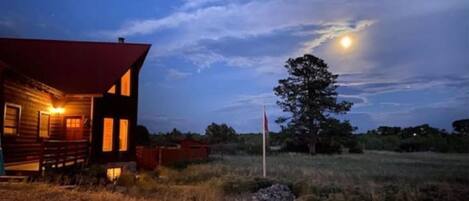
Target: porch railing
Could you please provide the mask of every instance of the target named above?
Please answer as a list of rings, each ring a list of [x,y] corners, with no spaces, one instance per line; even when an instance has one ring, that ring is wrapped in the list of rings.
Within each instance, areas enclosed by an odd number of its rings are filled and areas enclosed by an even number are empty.
[[[41,171],[46,169],[55,168],[60,168],[73,165],[82,164],[86,164],[88,161],[89,142],[86,140],[48,140],[42,142],[42,152],[39,163],[39,170]]]

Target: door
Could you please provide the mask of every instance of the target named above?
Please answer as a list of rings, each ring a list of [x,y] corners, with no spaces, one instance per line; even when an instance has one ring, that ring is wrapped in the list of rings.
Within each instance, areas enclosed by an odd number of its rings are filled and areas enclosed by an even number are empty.
[[[66,140],[79,140],[83,139],[83,124],[82,117],[75,116],[73,117],[65,117],[64,121],[65,127]]]

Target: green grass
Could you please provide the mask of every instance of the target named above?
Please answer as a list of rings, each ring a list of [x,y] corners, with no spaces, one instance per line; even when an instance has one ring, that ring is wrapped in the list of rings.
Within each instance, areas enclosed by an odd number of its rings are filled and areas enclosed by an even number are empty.
[[[312,156],[301,154],[288,153],[269,156],[267,160],[268,168],[268,179],[261,179],[261,160],[260,156],[241,155],[218,157],[208,163],[192,164],[183,169],[162,168],[158,173],[162,177],[156,178],[154,173],[143,173],[135,183],[128,184],[128,191],[124,194],[106,192],[104,187],[92,189],[92,193],[81,190],[71,193],[77,197],[83,196],[87,200],[100,200],[93,198],[105,195],[113,196],[117,200],[159,200],[163,201],[184,200],[216,201],[221,200],[234,200],[249,196],[250,192],[277,182],[289,185],[300,200],[386,201],[397,200],[417,201],[446,200],[467,200],[469,196],[469,154],[410,153],[404,153],[369,151],[363,154],[323,155]],[[37,189],[47,189],[43,187],[21,188],[12,188],[15,190],[4,190],[13,187],[0,187],[1,193],[11,200],[12,196],[8,197],[11,192],[16,192],[17,200],[40,200],[48,197],[42,193],[36,193]],[[60,190],[53,190],[49,194],[57,193],[62,195]],[[28,199],[20,199],[22,195],[29,196]],[[35,194],[42,196],[34,199]]]
[[[267,157],[267,173],[269,178],[288,181],[292,182],[300,180],[307,180],[316,181],[321,183],[360,184],[371,182],[382,183],[386,183],[383,178],[389,179],[393,182],[401,182],[410,184],[414,184],[424,182],[454,182],[464,184],[469,184],[469,154],[463,154],[413,153],[400,153],[388,152],[370,151],[364,154],[322,155],[313,156],[292,153],[288,154],[281,154]],[[224,156],[223,160],[216,160],[207,164],[192,165],[180,172],[175,172],[173,180],[180,181],[187,182],[203,180],[214,177],[259,177],[261,174],[261,160],[260,156]]]
[[[312,197],[311,200],[329,200],[332,196],[336,200],[395,200],[399,199],[408,200],[424,200],[437,194],[444,194],[450,197],[439,197],[435,200],[458,200],[464,196],[469,195],[469,154],[413,153],[402,153],[375,151],[369,151],[363,154],[323,155],[312,156],[292,153],[269,156],[267,160],[268,167],[267,172],[269,179],[290,185],[298,196],[303,198]],[[192,165],[182,171],[168,172],[168,181],[177,184],[197,184],[210,182],[225,190],[225,194],[229,194],[231,189],[238,194],[239,188],[230,189],[224,188],[228,182],[231,186],[233,182],[238,182],[242,186],[250,185],[254,188],[243,188],[247,191],[252,191],[256,186],[254,178],[261,176],[261,156],[224,156],[223,160],[217,160],[208,164]]]

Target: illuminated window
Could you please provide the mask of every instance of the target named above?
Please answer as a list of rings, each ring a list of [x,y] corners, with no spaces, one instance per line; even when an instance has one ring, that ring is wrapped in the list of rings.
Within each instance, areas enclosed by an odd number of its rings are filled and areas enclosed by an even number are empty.
[[[127,151],[128,143],[128,120],[126,119],[120,119],[119,124],[119,151]]]
[[[115,94],[116,89],[116,85],[114,85],[106,92],[110,94]]]
[[[67,118],[66,121],[66,128],[81,128],[81,118]]]
[[[39,137],[45,137],[45,138],[49,137],[50,119],[50,114],[48,113],[43,112],[39,112],[39,129],[38,127],[39,133]]]
[[[21,110],[21,106],[7,103],[6,105],[5,103],[4,123],[3,131],[4,135],[18,135],[18,131],[20,119]]]
[[[130,69],[122,76],[121,81],[121,95],[126,96],[130,96],[131,90],[131,73]]]
[[[103,152],[108,152],[112,151],[113,141],[113,118],[104,118],[103,123],[103,141],[102,148]]]
[[[117,180],[120,177],[122,170],[121,168],[108,168],[106,172],[108,180],[113,181]]]

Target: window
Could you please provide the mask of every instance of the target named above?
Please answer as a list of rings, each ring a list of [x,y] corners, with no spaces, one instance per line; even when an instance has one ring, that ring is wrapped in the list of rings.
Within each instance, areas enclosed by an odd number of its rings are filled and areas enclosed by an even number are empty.
[[[116,85],[114,85],[106,92],[110,94],[115,94],[116,89]]]
[[[65,132],[65,136],[67,140],[79,140],[83,139],[82,118],[83,117],[75,116],[66,116],[65,118],[64,116],[65,124],[65,128],[66,126]]]
[[[67,118],[66,121],[66,128],[81,128],[81,118]]]
[[[108,152],[112,151],[113,141],[113,118],[104,118],[103,123],[103,141],[102,148],[103,152]]]
[[[117,180],[120,177],[122,170],[121,168],[107,168],[107,171],[106,172],[108,180],[113,181]]]
[[[39,112],[39,129],[38,127],[39,133],[39,137],[43,137],[45,138],[49,137],[50,119],[50,114],[45,112]]]
[[[131,89],[131,71],[130,69],[122,76],[121,81],[121,95],[124,96],[130,96],[131,91],[130,87]]]
[[[128,120],[126,119],[120,119],[119,124],[119,151],[127,151],[128,145]]]
[[[21,106],[13,104],[7,103],[6,105],[5,103],[4,120],[4,124],[3,131],[4,135],[18,135],[18,131],[20,119],[21,110]]]

